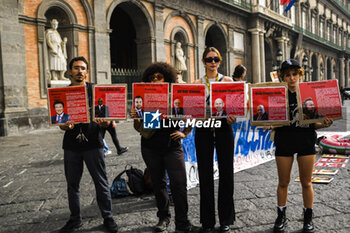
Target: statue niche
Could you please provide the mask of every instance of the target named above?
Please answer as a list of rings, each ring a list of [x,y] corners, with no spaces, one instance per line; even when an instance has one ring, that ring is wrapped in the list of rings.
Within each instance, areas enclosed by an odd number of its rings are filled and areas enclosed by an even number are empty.
[[[51,24],[51,28],[46,30],[45,36],[47,45],[48,53],[47,59],[48,63],[48,70],[46,71],[48,78],[49,82],[52,80],[56,81],[57,80],[67,81],[68,79],[64,77],[64,73],[66,72],[67,68],[67,52],[66,47],[67,41],[67,37],[62,38],[57,30],[58,26],[58,22],[55,18],[50,21]]]

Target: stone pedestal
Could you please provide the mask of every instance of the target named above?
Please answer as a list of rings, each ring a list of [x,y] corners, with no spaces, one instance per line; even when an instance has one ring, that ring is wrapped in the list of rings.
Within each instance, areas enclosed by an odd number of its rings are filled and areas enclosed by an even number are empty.
[[[70,85],[71,83],[71,81],[69,80],[51,80],[47,83],[49,84],[51,88],[66,87]]]

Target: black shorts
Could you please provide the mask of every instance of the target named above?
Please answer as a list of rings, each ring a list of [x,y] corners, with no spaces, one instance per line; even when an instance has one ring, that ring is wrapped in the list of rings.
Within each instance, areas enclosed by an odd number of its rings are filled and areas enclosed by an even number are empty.
[[[274,142],[276,147],[275,156],[293,156],[296,152],[298,156],[311,155],[316,153],[315,149],[315,145],[317,137],[317,133],[314,130],[310,131],[295,132],[281,131],[276,131]]]

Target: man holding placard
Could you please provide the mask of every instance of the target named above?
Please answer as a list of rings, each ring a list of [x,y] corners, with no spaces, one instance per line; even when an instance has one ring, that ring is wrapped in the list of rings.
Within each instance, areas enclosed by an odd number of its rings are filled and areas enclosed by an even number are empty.
[[[113,218],[111,209],[112,203],[110,191],[106,173],[106,168],[104,159],[103,146],[102,127],[107,127],[110,122],[102,119],[96,119],[96,122],[90,119],[90,123],[74,123],[69,121],[64,124],[60,125],[60,128],[65,131],[63,142],[64,156],[64,167],[67,184],[69,207],[71,213],[70,218],[64,227],[59,232],[70,232],[82,226],[82,217],[80,211],[80,198],[79,185],[83,171],[83,164],[84,160],[94,182],[96,191],[96,198],[101,214],[104,219],[104,225],[109,232],[118,232],[118,227]],[[69,64],[69,73],[71,76],[71,86],[85,86],[88,93],[89,109],[92,114],[92,85],[85,81],[88,74],[88,61],[83,57],[74,57]]]

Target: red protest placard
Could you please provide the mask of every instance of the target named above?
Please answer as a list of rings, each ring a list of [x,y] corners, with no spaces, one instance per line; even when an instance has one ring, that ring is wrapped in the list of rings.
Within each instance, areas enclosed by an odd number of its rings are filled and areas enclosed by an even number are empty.
[[[126,119],[127,115],[127,85],[125,84],[117,84],[113,85],[95,85],[93,89],[93,114],[94,118],[107,119],[115,120],[122,119]]]
[[[338,119],[342,119],[341,99],[337,80],[327,80],[325,81],[320,81],[300,83],[298,85],[298,105],[300,113],[299,118],[301,124],[306,124],[318,122],[322,121],[322,118],[327,117],[331,118],[334,120]]]
[[[210,91],[211,91],[210,95],[211,117],[216,118],[220,118],[227,117],[227,115],[233,115],[242,117],[246,115],[245,82],[216,82],[211,84]]]
[[[288,91],[287,87],[285,83],[266,83],[262,84],[249,84],[250,108],[250,113],[251,125],[255,126],[272,125],[289,125],[288,96]]]
[[[85,86],[73,86],[75,87],[53,88],[48,88],[48,103],[49,121],[51,126],[62,124],[68,121],[76,123],[86,123],[90,122],[89,117],[87,97]]]
[[[136,111],[138,118],[142,118],[144,112],[155,112],[158,110],[162,115],[161,117],[163,118],[168,115],[169,93],[169,83],[133,83],[133,107]]]
[[[204,119],[205,117],[206,109],[205,84],[172,84],[171,89],[172,89],[171,93],[171,118],[181,118],[185,117],[189,118]]]

